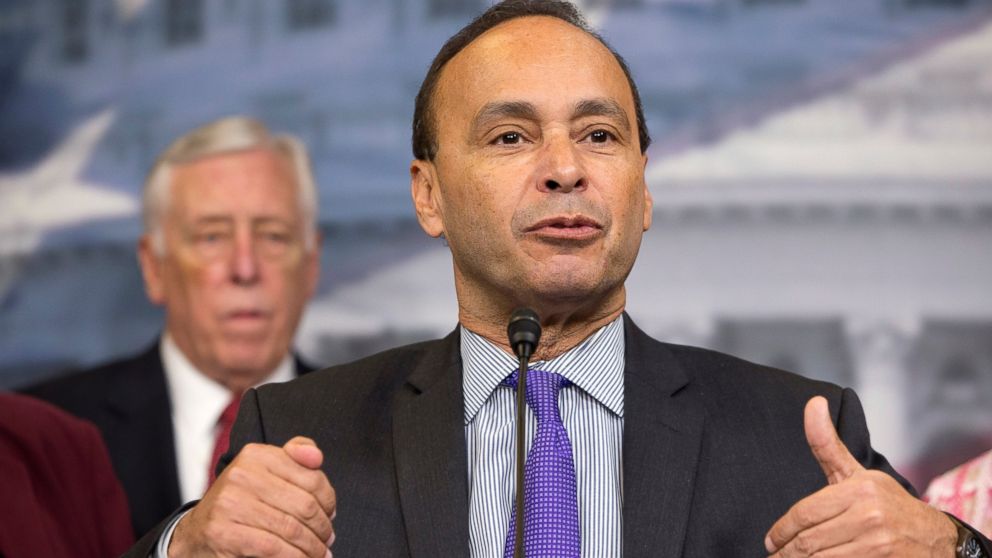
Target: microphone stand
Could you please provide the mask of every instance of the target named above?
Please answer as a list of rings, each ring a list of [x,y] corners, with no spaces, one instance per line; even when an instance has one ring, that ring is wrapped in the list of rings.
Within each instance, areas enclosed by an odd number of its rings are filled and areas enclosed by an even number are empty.
[[[518,382],[516,394],[516,483],[515,506],[516,521],[515,530],[514,558],[524,558],[523,544],[524,534],[524,489],[526,396],[527,369],[530,356],[536,351],[541,335],[541,322],[535,311],[528,308],[518,308],[510,316],[507,332],[510,346],[519,360]]]
[[[529,356],[521,355],[519,362],[518,383],[516,395],[516,490],[515,498],[516,514],[516,530],[514,554],[514,558],[524,558],[523,548],[524,526],[524,474],[525,452],[525,435],[526,381]]]

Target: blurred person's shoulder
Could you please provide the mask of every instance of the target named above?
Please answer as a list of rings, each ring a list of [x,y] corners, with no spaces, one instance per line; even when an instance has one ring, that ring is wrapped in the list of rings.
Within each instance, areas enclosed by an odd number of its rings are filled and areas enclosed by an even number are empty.
[[[925,492],[924,499],[937,508],[951,513],[987,534],[992,533],[992,501],[989,497],[992,493],[992,449],[934,478],[929,484]]]
[[[0,478],[0,492],[5,495],[5,505],[0,512],[0,555],[15,558],[27,556],[60,556],[91,557],[118,555],[129,547],[133,541],[126,497],[114,472],[101,436],[96,426],[41,400],[15,393],[0,393],[0,468],[4,473]]]
[[[159,391],[165,388],[164,370],[159,352],[158,339],[139,353],[88,368],[74,371],[19,389],[21,393],[44,400],[70,412],[88,418],[96,407],[103,404],[103,398],[99,395],[125,394],[136,394],[149,391],[150,387],[158,387],[150,391]]]
[[[47,402],[25,395],[13,393],[0,393],[0,428],[4,433],[5,439],[16,438],[28,440],[36,440],[47,445],[56,445],[86,443],[100,439],[97,428],[89,422],[72,415]]]

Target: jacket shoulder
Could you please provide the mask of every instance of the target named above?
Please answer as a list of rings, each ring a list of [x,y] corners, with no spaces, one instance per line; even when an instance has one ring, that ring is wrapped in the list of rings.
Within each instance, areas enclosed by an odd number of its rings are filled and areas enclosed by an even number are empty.
[[[628,315],[626,321],[627,364],[637,369],[634,373],[652,377],[652,381],[664,387],[666,391],[679,390],[703,395],[703,402],[728,398],[739,399],[752,397],[786,399],[797,397],[807,399],[817,394],[824,395],[829,399],[840,396],[843,390],[837,385],[805,377],[795,373],[756,363],[711,349],[663,342],[648,335],[633,322]]]
[[[80,370],[61,376],[43,381],[20,390],[24,394],[49,402],[74,414],[89,414],[84,411],[97,403],[99,395],[130,387],[140,387],[154,381],[164,385],[164,374],[157,344],[139,354],[102,364],[92,368]]]
[[[693,382],[710,389],[716,389],[722,386],[727,386],[737,393],[748,394],[773,393],[779,396],[791,394],[811,397],[817,394],[833,397],[841,394],[842,388],[836,384],[807,377],[795,372],[788,371],[757,363],[711,349],[658,342],[670,352]]]
[[[329,398],[342,407],[347,407],[358,399],[385,398],[405,384],[409,375],[433,352],[448,340],[431,340],[394,348],[351,362],[332,366],[303,375],[291,381],[260,386],[257,390],[260,401],[275,402],[283,405],[299,403],[319,399],[327,403]]]

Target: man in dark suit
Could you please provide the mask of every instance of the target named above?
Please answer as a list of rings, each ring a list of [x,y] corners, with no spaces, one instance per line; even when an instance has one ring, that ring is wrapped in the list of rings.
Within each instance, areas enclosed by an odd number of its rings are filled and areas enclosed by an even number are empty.
[[[307,155],[301,143],[292,137],[272,135],[261,123],[238,116],[211,122],[179,138],[163,152],[147,178],[143,201],[145,228],[138,250],[148,298],[165,307],[166,325],[159,341],[138,355],[25,390],[98,425],[128,497],[135,533],[145,533],[182,503],[200,497],[208,485],[210,473],[226,443],[239,398],[246,389],[268,382],[287,381],[310,369],[291,355],[291,343],[304,306],[314,291],[319,269],[319,240],[315,223],[316,195]]]
[[[974,538],[973,532],[919,501],[870,445],[861,406],[851,391],[705,350],[659,343],[641,332],[625,312],[625,283],[652,215],[652,201],[644,180],[648,137],[637,92],[623,61],[586,27],[570,3],[513,1],[497,4],[447,42],[435,59],[422,85],[415,109],[411,194],[420,224],[431,237],[444,236],[452,254],[461,325],[448,338],[397,349],[277,386],[247,392],[222,475],[201,501],[152,531],[131,554],[325,556],[330,543],[338,556],[493,557],[510,555],[514,539],[512,432],[515,361],[506,336],[506,323],[515,307],[536,309],[544,330],[526,391],[533,445],[524,464],[527,557],[647,556],[955,556],[959,533]]]

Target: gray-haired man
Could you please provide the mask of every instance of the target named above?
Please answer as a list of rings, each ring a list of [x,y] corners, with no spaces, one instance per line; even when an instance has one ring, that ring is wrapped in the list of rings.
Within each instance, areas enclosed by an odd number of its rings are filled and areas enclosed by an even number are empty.
[[[159,341],[138,356],[29,388],[28,392],[98,424],[106,441],[117,473],[127,492],[135,533],[146,532],[181,503],[201,497],[208,485],[213,465],[225,445],[241,393],[250,387],[290,379],[310,369],[293,358],[290,347],[304,307],[315,289],[319,270],[319,239],[316,229],[316,193],[306,149],[293,137],[272,135],[261,122],[242,117],[230,117],[206,124],[177,139],[161,154],[146,180],[143,204],[145,232],[139,243],[138,253],[148,298],[165,309],[166,325]]]

